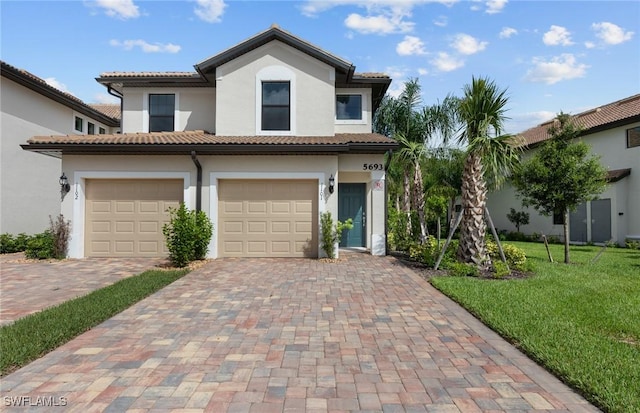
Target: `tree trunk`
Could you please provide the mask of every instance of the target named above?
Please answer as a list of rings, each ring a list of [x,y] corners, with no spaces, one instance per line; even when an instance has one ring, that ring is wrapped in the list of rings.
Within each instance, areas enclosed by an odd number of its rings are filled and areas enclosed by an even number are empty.
[[[457,253],[457,257],[459,261],[467,263],[472,263],[481,269],[486,269],[492,264],[487,253],[485,243],[486,225],[484,214],[486,203],[487,189],[483,174],[483,168],[480,156],[471,152],[465,160],[462,183],[462,191],[461,195],[462,205],[462,216],[460,237],[460,241]]]
[[[570,263],[569,238],[569,212],[568,210],[564,212],[563,219],[564,244],[564,261],[565,265]]]
[[[426,240],[428,235],[428,231],[426,226],[426,222],[424,208],[425,203],[424,199],[423,186],[423,181],[421,169],[419,163],[414,164],[414,175],[413,198],[414,206],[417,211],[419,220],[421,233],[420,238],[421,243],[424,243]]]
[[[402,211],[407,215],[407,227],[406,229],[408,237],[411,238],[412,234],[411,212],[410,207],[410,168],[405,168],[403,176],[403,182],[404,186],[403,188]]]

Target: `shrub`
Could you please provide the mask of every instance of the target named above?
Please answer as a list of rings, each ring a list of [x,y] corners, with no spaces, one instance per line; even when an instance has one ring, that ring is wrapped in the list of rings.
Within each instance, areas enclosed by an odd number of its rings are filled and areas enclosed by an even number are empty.
[[[496,260],[492,262],[493,268],[493,277],[496,278],[503,278],[511,274],[507,266],[504,262]]]
[[[509,244],[502,244],[503,251],[509,267],[522,271],[525,270],[526,258],[525,251],[513,245]],[[493,241],[487,240],[486,244],[487,250],[493,262],[497,262],[501,260],[497,244]]]
[[[27,246],[25,250],[25,257],[32,259],[49,259],[54,257],[54,236],[50,230],[47,230],[42,233],[36,234],[31,237],[27,243]]]
[[[169,252],[169,259],[174,266],[182,268],[195,259],[203,259],[206,255],[211,237],[213,233],[213,227],[211,222],[203,211],[189,211],[183,202],[178,209],[169,207],[170,221],[163,226],[163,232]]]
[[[450,275],[453,276],[463,277],[472,276],[477,277],[479,274],[479,270],[475,265],[466,263],[454,262],[450,262],[447,266]]]
[[[627,240],[626,238],[625,243],[626,248],[634,250],[640,250],[640,241],[628,239]]]
[[[517,211],[513,208],[510,208],[510,212],[507,215],[508,220],[516,227],[517,232],[520,232],[520,226],[529,224],[530,214],[524,211]]]
[[[335,258],[335,244],[341,242],[342,232],[353,228],[353,223],[351,218],[347,219],[344,223],[338,221],[334,224],[331,213],[327,211],[321,215],[321,247],[327,257],[331,259]]]
[[[415,242],[409,246],[409,252],[410,258],[431,267],[435,266],[436,261],[441,253],[445,241],[442,240],[439,247],[436,237],[429,235],[423,244]],[[458,245],[457,240],[452,240],[448,247],[442,262],[447,261],[455,261],[455,254]]]
[[[49,230],[53,238],[53,245],[52,254],[53,258],[60,259],[66,258],[68,250],[68,245],[70,237],[70,221],[65,221],[63,215],[59,214],[55,221],[50,217],[50,228]]]
[[[388,225],[388,234],[389,244],[391,249],[397,251],[409,252],[410,246],[419,239],[419,221],[416,212],[412,211],[409,217],[406,213],[399,211],[391,207],[389,208]],[[408,234],[409,218],[411,218],[411,225],[412,231]]]
[[[2,254],[20,252],[25,250],[27,246],[27,243],[30,238],[27,234],[21,233],[14,237],[14,236],[8,233],[0,234],[0,253]]]

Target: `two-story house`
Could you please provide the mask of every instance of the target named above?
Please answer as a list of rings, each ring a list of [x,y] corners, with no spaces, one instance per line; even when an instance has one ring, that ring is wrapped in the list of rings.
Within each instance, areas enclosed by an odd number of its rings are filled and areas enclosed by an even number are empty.
[[[70,193],[62,203],[62,213],[72,221],[71,257],[110,256],[157,256],[166,254],[162,230],[167,208],[184,202],[188,208],[205,210],[215,226],[209,257],[321,257],[319,215],[328,210],[337,219],[353,218],[355,227],[344,236],[342,246],[367,248],[375,255],[385,254],[385,153],[397,147],[394,141],[372,132],[372,118],[391,81],[386,74],[356,73],[354,65],[275,26],[195,65],[195,72],[120,72],[104,73],[96,80],[122,98],[122,133],[97,136],[34,136],[23,149],[61,156],[62,168],[71,181]]]
[[[20,145],[34,135],[69,134],[105,134],[117,132],[119,125],[119,114],[106,112],[112,108],[108,104],[95,107],[86,104],[74,96],[51,86],[42,79],[24,70],[0,61],[0,205],[0,233],[18,234],[22,232],[32,234],[44,231],[49,225],[49,216],[56,217],[60,212],[60,203],[61,195],[58,183],[61,175],[61,162],[59,158],[42,156],[21,150]]]
[[[579,205],[576,211],[571,213],[569,225],[570,241],[576,243],[604,243],[610,241],[623,245],[626,239],[640,240],[640,93],[575,115],[573,119],[576,124],[582,127],[583,131],[579,139],[590,145],[592,153],[600,157],[600,162],[608,171],[608,185],[605,191],[595,200]],[[489,194],[487,205],[497,228],[516,230],[506,217],[510,208],[527,211],[530,215],[530,223],[520,229],[525,233],[534,233],[563,237],[562,216],[546,217],[539,214],[532,208],[523,208],[512,186],[507,185],[499,191]],[[525,131],[521,134],[527,146],[525,158],[533,154],[540,143],[550,138],[548,130],[554,121],[553,120]]]

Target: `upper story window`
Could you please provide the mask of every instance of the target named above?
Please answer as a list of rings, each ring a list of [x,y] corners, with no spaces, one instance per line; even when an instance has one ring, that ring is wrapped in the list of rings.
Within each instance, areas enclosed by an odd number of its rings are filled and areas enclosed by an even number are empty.
[[[358,121],[363,119],[362,112],[362,95],[358,94],[341,94],[336,96],[336,119],[339,120],[358,120]]]
[[[262,81],[262,123],[261,128],[265,131],[290,131],[291,113],[290,106],[291,102],[290,95],[290,82],[286,81]]]
[[[81,117],[75,116],[74,125],[74,127],[75,131],[82,132],[83,130],[83,120]]]
[[[639,127],[635,127],[630,129],[627,129],[627,148],[638,147],[640,147],[640,125]]]
[[[100,127],[99,130],[99,134],[106,134],[106,129],[102,127]]]
[[[175,101],[175,94],[149,94],[149,132],[174,131]]]
[[[88,121],[87,132],[87,133],[91,135],[95,134],[95,125],[93,123],[89,122]]]

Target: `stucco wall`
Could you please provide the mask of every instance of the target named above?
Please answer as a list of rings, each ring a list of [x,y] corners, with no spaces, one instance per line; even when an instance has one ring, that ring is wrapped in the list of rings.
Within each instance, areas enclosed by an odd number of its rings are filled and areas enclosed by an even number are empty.
[[[215,134],[215,119],[216,113],[215,88],[125,88],[123,92],[124,99],[122,128],[124,133],[149,132],[149,115],[148,110],[149,94],[175,94],[175,115],[174,122],[175,130],[205,130]]]
[[[261,91],[257,90],[261,80],[291,80],[291,134],[301,136],[326,136],[334,134],[335,89],[334,82],[335,72],[333,68],[278,41],[273,41],[217,68],[217,100],[222,103],[218,105],[216,117],[216,130],[219,135],[252,135],[261,134],[259,130],[259,114]],[[286,134],[281,131],[276,134]]]
[[[23,150],[19,145],[24,144],[33,136],[41,136],[74,134],[74,115],[81,116],[85,121],[90,120],[96,124],[96,133],[100,126],[107,128],[100,123],[83,115],[75,113],[72,109],[43,96],[6,78],[0,77],[0,107],[2,112],[0,120],[0,233],[17,234],[23,232],[30,234],[42,232],[49,226],[49,215],[55,218],[60,212],[60,188],[58,181],[61,174],[61,164],[59,159]]]
[[[582,138],[584,142],[591,146],[591,151],[601,156],[600,162],[608,170],[631,168],[631,175],[615,183],[609,184],[607,188],[598,198],[603,199],[611,199],[611,219],[612,239],[622,245],[626,237],[640,237],[640,147],[626,148],[626,130],[640,125],[637,123],[592,134]],[[504,188],[489,195],[487,203],[493,220],[497,228],[515,231],[515,226],[509,222],[506,216],[512,206],[517,210],[523,210],[530,213],[530,224],[521,227],[521,232],[528,234],[535,232],[550,235],[562,236],[562,225],[553,225],[552,217],[545,217],[540,215],[532,208],[522,208],[520,200],[516,198],[515,190],[508,183]],[[534,150],[525,155],[530,156],[536,151]],[[588,218],[590,217],[590,209],[588,204]],[[587,226],[589,235],[591,229]]]
[[[363,163],[383,164],[383,155],[328,155],[324,156],[198,156],[203,172],[202,209],[208,213],[217,229],[217,179],[318,179],[319,214],[327,210],[337,217],[338,199],[337,185],[340,181],[340,174],[344,172],[347,182],[363,182],[367,184],[367,208],[369,220],[367,224],[367,243],[374,253],[381,254],[380,245],[384,246],[384,177],[382,171],[362,171]],[[84,219],[84,179],[125,179],[184,178],[184,199],[189,208],[195,208],[196,192],[196,168],[189,156],[92,156],[70,155],[63,158],[63,167],[68,173],[72,190],[65,199],[62,208],[63,213],[72,220],[71,257],[83,257]],[[327,186],[330,175],[336,176],[336,191],[330,195]],[[214,238],[210,246],[210,257],[215,258],[217,254],[217,237],[214,230]]]

